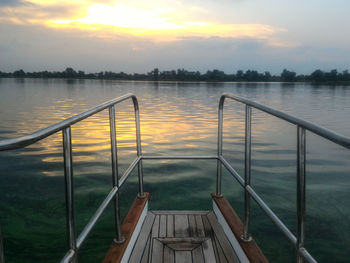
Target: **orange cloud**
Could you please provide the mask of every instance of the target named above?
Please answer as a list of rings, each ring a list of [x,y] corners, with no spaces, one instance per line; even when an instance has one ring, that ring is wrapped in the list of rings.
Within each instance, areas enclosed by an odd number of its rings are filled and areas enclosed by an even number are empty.
[[[188,8],[186,12],[192,12],[193,19],[189,19],[190,15],[181,15],[182,11],[179,6],[160,8],[149,7],[140,4],[136,5],[131,5],[126,3],[110,1],[107,0],[102,3],[96,4],[90,1],[75,0],[71,1],[64,0],[59,2],[55,0],[30,0],[30,5],[21,6],[9,8],[0,11],[2,15],[2,21],[25,24],[27,23],[44,25],[51,28],[62,29],[74,29],[93,32],[97,37],[110,38],[115,38],[116,35],[128,35],[146,38],[158,42],[182,40],[185,37],[202,37],[206,38],[211,36],[230,38],[253,38],[266,40],[269,45],[284,47],[294,45],[294,43],[287,43],[275,37],[277,34],[286,30],[263,24],[238,24],[222,23],[215,21],[208,21],[198,18],[198,13],[204,13],[203,8]]]

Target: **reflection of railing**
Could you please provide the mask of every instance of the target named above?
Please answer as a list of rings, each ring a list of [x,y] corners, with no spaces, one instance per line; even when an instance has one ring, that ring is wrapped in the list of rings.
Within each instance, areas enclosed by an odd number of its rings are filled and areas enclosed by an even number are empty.
[[[250,222],[250,198],[251,196],[277,227],[296,248],[297,254],[297,263],[303,262],[303,258],[310,262],[317,262],[309,253],[304,246],[304,240],[305,204],[305,198],[306,176],[305,172],[306,156],[306,130],[310,131],[350,150],[350,139],[311,123],[263,105],[241,97],[230,94],[223,94],[220,99],[218,117],[218,150],[217,173],[217,185],[216,194],[221,196],[221,185],[222,163],[245,190],[244,201],[244,227],[242,239],[246,241],[250,240],[249,228]],[[251,122],[252,108],[257,109],[296,125],[297,125],[297,236],[294,235],[287,227],[268,206],[255,191],[250,184],[251,180]],[[225,159],[222,154],[223,134],[223,109],[225,97],[242,103],[246,105],[245,124],[245,169],[244,180]]]
[[[121,232],[119,201],[119,189],[136,166],[138,166],[138,196],[144,198],[143,183],[142,160],[173,160],[186,159],[207,160],[212,159],[217,161],[217,178],[216,195],[221,196],[221,186],[222,164],[227,169],[245,190],[245,197],[244,232],[242,239],[246,241],[250,240],[249,230],[250,216],[250,197],[252,197],[277,227],[297,249],[297,263],[302,262],[304,258],[309,262],[317,262],[304,247],[305,196],[305,135],[308,130],[340,145],[350,149],[350,139],[311,123],[268,107],[240,97],[229,94],[224,94],[220,97],[218,116],[218,143],[216,156],[143,156],[141,150],[139,109],[137,98],[131,94],[126,94],[73,117],[26,136],[0,141],[0,151],[22,148],[45,138],[59,131],[63,133],[64,166],[66,198],[66,214],[68,238],[70,249],[60,262],[77,262],[77,252],[89,234],[108,205],[114,200],[116,231],[115,243],[125,242]],[[298,224],[296,237],[259,196],[254,190],[250,184],[251,154],[251,117],[252,107],[297,125],[297,214]],[[110,131],[112,166],[112,177],[113,187],[107,196],[78,237],[76,235],[74,216],[74,199],[71,132],[71,125],[87,118],[107,108],[109,109]],[[245,175],[244,180],[231,166],[222,155],[223,133],[223,109],[225,98],[233,99],[246,105],[245,154]],[[130,98],[133,100],[135,115],[137,156],[119,180],[118,172],[117,153],[114,105]],[[0,263],[4,263],[3,247],[0,227]]]
[[[66,211],[67,231],[70,249],[60,262],[77,262],[77,252],[82,245],[104,211],[113,199],[114,201],[116,231],[115,243],[120,243],[124,241],[121,231],[119,201],[119,189],[135,167],[138,166],[138,196],[144,197],[143,187],[142,160],[140,130],[139,108],[137,98],[130,93],[100,105],[82,113],[29,135],[17,138],[0,141],[0,151],[22,148],[45,138],[61,130],[63,135],[64,169],[65,178],[66,204]],[[83,230],[80,235],[76,238],[76,232],[74,216],[74,198],[73,175],[72,147],[71,132],[71,125],[72,125],[108,108],[109,110],[110,132],[112,167],[112,179],[113,187],[105,199],[96,211]],[[115,119],[115,105],[130,98],[132,99],[134,105],[136,129],[137,158],[132,163],[119,180],[118,170]],[[4,258],[2,242],[2,238],[0,236],[0,263],[4,263]]]

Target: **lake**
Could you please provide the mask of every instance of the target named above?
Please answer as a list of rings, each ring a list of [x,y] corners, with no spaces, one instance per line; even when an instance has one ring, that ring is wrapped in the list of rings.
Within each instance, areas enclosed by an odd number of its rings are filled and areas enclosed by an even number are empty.
[[[239,83],[129,82],[117,81],[46,79],[0,79],[0,139],[18,137],[35,131],[74,115],[113,98],[131,92],[138,96],[140,107],[142,148],[145,155],[215,155],[217,145],[217,111],[219,98],[222,93],[227,92],[251,99],[312,122],[350,137],[350,87],[305,84],[265,83]],[[27,148],[0,153],[0,221],[4,235],[5,257],[8,262],[58,262],[67,250],[66,234],[62,144],[62,134],[58,133]],[[350,152],[307,131],[307,186],[306,247],[319,262],[347,262],[350,257]],[[296,127],[290,124],[253,109],[252,122],[252,183],[257,192],[290,229],[296,232]],[[111,187],[111,174],[108,111],[104,111],[72,126],[73,155],[76,219],[79,234]],[[211,209],[210,193],[215,191],[216,161],[196,161],[192,160],[152,161],[146,160],[144,164],[144,189],[151,194],[150,209]],[[253,236],[271,262],[295,262],[295,252],[292,246],[274,226],[255,203],[252,207],[251,227]],[[244,144],[244,105],[227,99],[224,111],[224,155],[234,168],[243,176]],[[116,106],[119,171],[124,172],[136,155],[135,132],[132,101],[126,101]],[[104,215],[80,251],[80,262],[101,262],[114,236],[113,212],[111,207]],[[223,192],[239,215],[243,216],[243,190],[224,168],[223,181]],[[122,188],[120,195],[123,217],[137,194],[137,176],[135,170]]]

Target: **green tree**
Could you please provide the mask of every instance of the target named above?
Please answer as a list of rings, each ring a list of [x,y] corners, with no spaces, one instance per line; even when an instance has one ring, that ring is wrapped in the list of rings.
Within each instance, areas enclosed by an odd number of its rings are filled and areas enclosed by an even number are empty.
[[[158,81],[159,79],[159,70],[160,69],[156,68],[152,71],[153,75],[153,79],[154,81]]]
[[[73,78],[77,77],[77,73],[73,68],[69,67],[68,68],[67,67],[63,73],[63,76],[67,78]]]
[[[316,70],[311,74],[310,78],[313,82],[314,81],[318,82],[324,80],[324,72],[319,69],[317,70]]]
[[[281,74],[281,77],[282,81],[295,81],[296,79],[296,73],[292,71],[290,71],[286,69],[285,68]]]
[[[21,69],[13,72],[13,76],[17,78],[22,78],[26,76],[26,73]]]

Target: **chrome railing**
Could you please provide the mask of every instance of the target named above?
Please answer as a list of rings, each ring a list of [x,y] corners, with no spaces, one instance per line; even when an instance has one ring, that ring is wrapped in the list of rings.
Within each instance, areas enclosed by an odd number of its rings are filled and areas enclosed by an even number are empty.
[[[87,237],[108,205],[114,200],[116,231],[115,243],[119,243],[124,241],[121,231],[119,200],[119,189],[136,166],[138,166],[138,197],[144,197],[143,186],[142,160],[178,160],[183,159],[206,160],[210,159],[217,160],[217,172],[216,195],[221,196],[221,190],[222,164],[245,190],[244,201],[244,232],[242,239],[248,243],[251,239],[249,232],[250,218],[250,200],[251,196],[277,227],[297,249],[297,263],[302,263],[304,258],[309,262],[317,262],[304,247],[305,198],[305,158],[306,154],[305,145],[306,140],[305,133],[308,130],[340,145],[350,150],[350,139],[314,124],[247,99],[230,94],[223,94],[220,99],[218,113],[218,143],[216,156],[142,156],[141,146],[139,110],[137,98],[130,93],[110,101],[85,112],[29,135],[14,139],[0,141],[0,151],[23,148],[62,130],[63,135],[64,163],[66,194],[66,207],[67,229],[70,249],[60,262],[77,262],[77,252]],[[252,107],[297,125],[297,234],[296,237],[268,206],[255,191],[250,184],[251,172],[251,129]],[[78,122],[107,108],[109,109],[110,131],[112,166],[112,177],[113,187],[107,196],[78,237],[76,238],[74,215],[74,200],[71,131],[71,125]],[[223,110],[225,98],[231,99],[246,104],[245,133],[245,167],[244,180],[222,155],[223,135]],[[118,171],[114,105],[130,98],[133,100],[135,113],[136,133],[137,156],[120,179]],[[0,227],[0,263],[4,263],[1,233]]]
[[[306,130],[310,131],[320,136],[346,148],[350,150],[350,139],[346,137],[309,122],[266,106],[241,97],[230,94],[223,94],[220,99],[218,113],[218,151],[217,174],[217,181],[216,194],[221,196],[221,180],[222,170],[221,166],[224,165],[231,174],[245,190],[244,199],[244,226],[242,239],[249,242],[251,238],[249,233],[250,219],[250,198],[252,197],[255,201],[278,228],[296,248],[297,256],[296,263],[302,263],[304,258],[309,262],[317,262],[309,253],[304,246],[305,233],[304,229],[306,209],[305,202],[305,198],[306,176],[305,172],[306,142]],[[297,126],[297,209],[296,213],[297,217],[297,234],[296,237],[268,206],[263,200],[255,191],[250,184],[251,180],[251,131],[252,107],[284,120]],[[222,155],[223,133],[223,115],[224,101],[228,98],[245,104],[245,145],[244,180],[226,160]]]
[[[36,132],[22,137],[0,141],[0,151],[22,148],[28,146],[57,132],[62,131],[63,137],[64,170],[65,182],[66,218],[68,240],[70,248],[61,261],[62,262],[77,262],[77,253],[84,242],[109,204],[114,200],[114,210],[116,230],[116,237],[114,240],[115,243],[121,243],[125,240],[122,235],[121,230],[121,225],[119,199],[119,189],[136,166],[138,166],[138,197],[144,197],[143,186],[142,161],[140,126],[139,109],[137,98],[132,94],[125,95],[107,102],[75,116]],[[77,238],[75,220],[73,174],[72,147],[71,130],[72,125],[108,108],[109,112],[111,152],[112,168],[112,182],[113,186],[109,193]],[[118,172],[117,151],[115,120],[115,105],[128,99],[132,99],[135,113],[136,135],[137,154],[138,155],[120,179]],[[0,227],[0,263],[4,263],[4,255]]]

